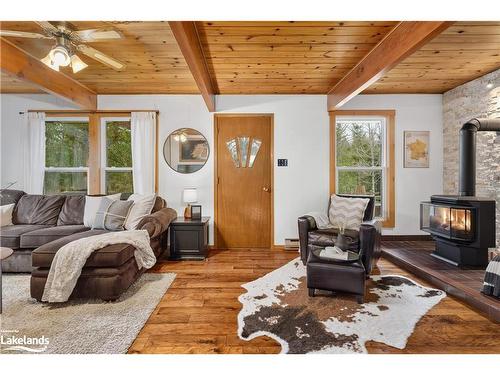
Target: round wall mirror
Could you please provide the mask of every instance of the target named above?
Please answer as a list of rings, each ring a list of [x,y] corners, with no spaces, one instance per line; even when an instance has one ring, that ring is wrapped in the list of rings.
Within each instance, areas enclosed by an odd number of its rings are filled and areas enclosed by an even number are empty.
[[[207,140],[201,133],[194,129],[188,128],[182,128],[176,130],[169,135],[166,140],[163,147],[163,152],[165,160],[172,169],[180,173],[192,173],[201,169],[207,161],[209,156],[209,145]]]

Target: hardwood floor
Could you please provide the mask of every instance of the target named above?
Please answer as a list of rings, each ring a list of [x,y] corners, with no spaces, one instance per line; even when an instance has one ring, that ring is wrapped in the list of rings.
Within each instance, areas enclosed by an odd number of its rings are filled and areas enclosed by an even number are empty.
[[[254,353],[279,353],[281,347],[274,340],[262,337],[249,341],[240,340],[237,336],[237,316],[241,306],[236,298],[245,291],[239,285],[253,280],[281,266],[299,255],[295,252],[280,250],[212,250],[207,261],[183,261],[158,263],[150,272],[175,272],[177,276],[170,288],[154,311],[130,348],[128,353],[162,353],[167,354],[190,353],[235,353],[239,354]],[[447,297],[430,311],[418,324],[405,349],[400,350],[375,342],[366,343],[370,353],[500,353],[500,326],[452,297]],[[425,285],[430,285],[386,260],[381,259],[378,264],[380,273],[404,275]]]

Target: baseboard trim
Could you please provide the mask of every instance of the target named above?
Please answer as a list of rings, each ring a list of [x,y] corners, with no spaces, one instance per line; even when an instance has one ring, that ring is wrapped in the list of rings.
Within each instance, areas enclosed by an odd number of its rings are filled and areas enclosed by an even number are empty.
[[[294,251],[298,251],[298,248],[290,249],[286,248],[285,245],[274,245],[269,249],[274,250],[281,250]],[[214,245],[210,245],[208,246],[209,250],[212,250],[217,249]]]
[[[431,241],[433,240],[432,236],[428,235],[382,235],[381,237],[382,241]],[[272,245],[270,250],[279,250],[294,251],[298,251],[298,248],[288,248],[284,245]],[[208,245],[209,250],[213,250],[217,248],[213,245]]]
[[[428,235],[382,235],[381,238],[382,241],[431,241],[433,240],[432,236]]]

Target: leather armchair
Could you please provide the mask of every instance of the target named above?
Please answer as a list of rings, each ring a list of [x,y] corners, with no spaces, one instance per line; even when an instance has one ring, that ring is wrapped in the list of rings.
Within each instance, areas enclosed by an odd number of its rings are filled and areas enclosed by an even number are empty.
[[[361,254],[361,259],[367,276],[371,273],[381,253],[380,245],[381,237],[381,222],[374,219],[375,198],[373,196],[355,195],[344,195],[338,194],[339,196],[357,198],[366,198],[370,199],[365,212],[361,226],[359,231],[351,230],[346,230],[345,235],[352,239],[350,250],[355,251]],[[317,228],[316,223],[313,217],[306,215],[298,218],[298,225],[301,260],[305,266],[309,257],[309,253],[316,248],[334,245],[337,235],[337,229],[331,229],[321,230]]]

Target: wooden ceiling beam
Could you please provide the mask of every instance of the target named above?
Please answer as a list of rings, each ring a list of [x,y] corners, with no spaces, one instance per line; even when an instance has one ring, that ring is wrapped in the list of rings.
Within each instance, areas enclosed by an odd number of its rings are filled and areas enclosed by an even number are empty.
[[[328,93],[328,110],[334,110],[339,108],[385,75],[401,61],[419,49],[428,42],[453,24],[453,22],[431,21],[404,21],[399,23],[371,50],[338,82],[334,86]]]
[[[183,55],[203,98],[210,112],[216,112],[215,100],[216,90],[215,86],[212,82],[196,27],[195,22],[189,21],[169,21],[169,25]]]
[[[83,109],[94,110],[97,108],[97,94],[77,81],[60,72],[54,70],[47,66],[38,59],[24,51],[5,39],[0,37],[0,48],[1,52],[0,59],[0,65],[1,71],[18,79],[28,82],[46,92],[66,100]]]

